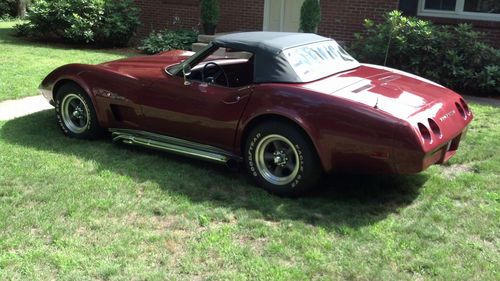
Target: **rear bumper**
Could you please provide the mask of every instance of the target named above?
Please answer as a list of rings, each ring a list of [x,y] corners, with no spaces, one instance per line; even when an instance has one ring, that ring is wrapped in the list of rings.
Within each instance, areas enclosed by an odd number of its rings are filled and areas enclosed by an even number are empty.
[[[412,153],[412,155],[407,155],[406,160],[398,165],[396,165],[397,172],[402,174],[406,174],[417,173],[422,171],[426,169],[430,166],[436,164],[442,164],[446,162],[455,155],[460,143],[465,137],[468,127],[465,127],[461,132],[450,140],[440,145],[435,149],[425,154],[421,153]]]

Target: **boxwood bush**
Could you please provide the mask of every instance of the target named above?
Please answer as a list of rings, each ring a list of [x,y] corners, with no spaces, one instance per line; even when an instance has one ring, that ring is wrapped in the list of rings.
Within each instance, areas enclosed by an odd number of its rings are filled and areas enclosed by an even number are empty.
[[[44,37],[50,37],[55,36],[63,39],[68,42],[75,43],[98,43],[111,46],[125,46],[139,25],[139,9],[135,7],[132,0],[60,0],[56,1],[50,0],[37,0],[30,6],[27,18],[27,22],[16,26],[17,34],[21,36]]]
[[[484,42],[482,33],[474,31],[470,25],[464,24],[456,26],[447,26],[435,25],[428,21],[416,18],[403,16],[398,10],[386,14],[384,22],[377,24],[370,20],[364,20],[365,32],[355,34],[355,40],[350,47],[351,53],[361,61],[376,64],[383,64],[419,75],[451,88],[463,94],[478,95],[495,95],[500,96],[500,50],[492,47]]]
[[[198,34],[196,32],[187,30],[170,30],[166,29],[159,32],[154,31],[146,38],[142,42],[141,46],[138,47],[138,49],[145,53],[149,54],[153,54],[165,51],[176,49],[190,50],[192,44],[196,42]]]

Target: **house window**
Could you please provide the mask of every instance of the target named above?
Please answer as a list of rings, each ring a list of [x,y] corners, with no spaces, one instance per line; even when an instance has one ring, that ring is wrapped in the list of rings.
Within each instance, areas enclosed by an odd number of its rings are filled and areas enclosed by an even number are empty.
[[[500,0],[419,0],[419,10],[418,15],[425,16],[451,18],[480,20],[495,21],[500,21]]]

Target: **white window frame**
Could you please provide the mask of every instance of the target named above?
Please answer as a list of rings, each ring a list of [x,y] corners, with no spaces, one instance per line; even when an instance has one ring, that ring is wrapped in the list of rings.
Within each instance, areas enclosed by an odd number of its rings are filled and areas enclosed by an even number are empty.
[[[456,2],[455,11],[447,11],[441,10],[425,9],[425,0],[419,0],[418,11],[418,15],[421,16],[438,17],[445,18],[468,19],[472,20],[493,21],[500,21],[500,14],[493,14],[474,12],[468,12],[464,11],[465,4],[465,0],[457,0]]]

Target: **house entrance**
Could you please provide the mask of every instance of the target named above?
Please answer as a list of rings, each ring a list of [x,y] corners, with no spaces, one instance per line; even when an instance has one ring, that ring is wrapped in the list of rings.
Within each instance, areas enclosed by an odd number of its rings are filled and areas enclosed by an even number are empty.
[[[263,28],[264,31],[274,31],[295,32],[299,32],[300,20],[300,11],[304,0],[266,0],[265,3],[264,27]]]

